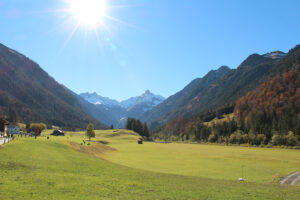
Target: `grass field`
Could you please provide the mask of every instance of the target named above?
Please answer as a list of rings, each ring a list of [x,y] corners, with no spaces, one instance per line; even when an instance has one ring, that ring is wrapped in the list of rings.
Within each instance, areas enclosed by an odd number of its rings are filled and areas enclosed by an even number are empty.
[[[36,140],[32,138],[18,138],[10,143],[0,147],[0,199],[143,199],[300,199],[300,187],[280,186],[276,184],[272,177],[275,173],[284,174],[293,171],[299,163],[300,151],[279,149],[266,149],[182,144],[164,144],[146,143],[142,145],[136,144],[137,136],[133,132],[117,131],[97,131],[97,137],[89,144],[80,145],[85,139],[83,133],[69,133],[64,137],[50,137],[49,141],[45,137],[41,137]],[[243,183],[236,181],[240,174],[240,168],[243,164],[248,166],[245,170],[245,177],[250,180]],[[252,169],[259,170],[251,173]]]
[[[172,143],[168,144],[158,143],[149,143],[139,146],[134,143],[124,143],[120,144],[113,144],[112,147],[118,150],[110,153],[105,157],[110,161],[130,167],[159,172],[176,174],[209,178],[229,180],[236,180],[244,174],[243,178],[250,182],[271,183],[276,183],[284,176],[292,172],[300,170],[300,151],[285,149],[276,149],[230,146],[205,145],[193,144],[182,144]]]

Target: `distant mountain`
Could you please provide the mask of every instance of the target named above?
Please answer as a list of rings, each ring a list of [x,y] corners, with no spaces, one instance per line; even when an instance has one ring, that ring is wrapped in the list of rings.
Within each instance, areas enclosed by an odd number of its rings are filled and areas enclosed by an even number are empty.
[[[108,125],[112,124],[116,127],[124,127],[127,118],[130,117],[139,118],[142,114],[156,106],[164,101],[164,97],[159,95],[155,95],[148,90],[140,96],[133,97],[123,101],[119,102],[115,100],[105,97],[103,97],[94,92],[95,93],[81,93],[80,96],[87,101],[93,104],[97,108],[90,110],[88,108],[87,112],[97,119],[101,120],[103,122]],[[98,114],[94,113],[99,110]]]
[[[112,124],[116,127],[118,127],[119,122],[119,118],[118,118],[113,115],[113,110],[115,110],[110,108],[110,107],[105,106],[102,104],[94,104],[87,101],[84,98],[77,94],[73,92],[72,93],[73,95],[77,100],[81,106],[83,110],[91,116],[105,124],[106,126],[110,126]]]
[[[0,45],[0,116],[5,117],[3,116],[11,117],[13,112],[14,119],[25,123],[36,122],[43,122],[49,125],[54,125],[64,127],[85,128],[89,122],[93,122],[96,128],[106,128],[103,124],[86,114],[77,100],[64,86],[58,83],[51,77],[33,61],[21,54],[1,44]]]
[[[93,104],[100,105],[104,105],[109,107],[120,106],[120,103],[116,100],[111,99],[106,97],[103,97],[99,95],[95,92],[93,93],[82,93],[79,95],[87,101]]]
[[[143,108],[143,112],[147,111],[150,109],[151,109],[161,103],[165,100],[165,98],[159,95],[155,95],[148,90],[140,96],[130,98],[121,102],[120,105],[130,111],[137,108],[142,106]]]

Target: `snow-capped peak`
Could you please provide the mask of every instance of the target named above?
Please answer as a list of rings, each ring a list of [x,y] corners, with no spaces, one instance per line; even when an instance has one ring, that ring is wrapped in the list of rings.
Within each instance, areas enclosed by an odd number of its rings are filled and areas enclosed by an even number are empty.
[[[122,107],[127,108],[125,109],[130,109],[135,106],[141,104],[151,104],[150,108],[151,107],[153,107],[159,104],[163,101],[165,100],[165,98],[159,95],[156,95],[152,93],[148,90],[146,90],[141,96],[133,97],[129,99],[125,100],[120,103]]]
[[[119,102],[115,100],[105,97],[103,97],[99,95],[95,92],[93,93],[81,93],[80,96],[84,98],[87,101],[93,104],[98,105],[104,105],[109,107],[118,106],[119,106]]]
[[[263,55],[264,57],[274,59],[280,59],[286,56],[286,53],[279,51],[275,51],[273,52],[267,53]]]
[[[151,108],[159,104],[165,100],[165,98],[159,95],[156,95],[150,92],[150,90],[146,90],[141,96],[133,97],[123,101],[119,102],[116,100],[111,99],[106,97],[103,97],[97,94],[96,92],[92,93],[81,93],[80,96],[84,98],[87,101],[93,104],[98,105],[104,105],[109,107],[120,106],[128,110],[129,110],[133,107],[140,104],[149,104],[146,106]]]

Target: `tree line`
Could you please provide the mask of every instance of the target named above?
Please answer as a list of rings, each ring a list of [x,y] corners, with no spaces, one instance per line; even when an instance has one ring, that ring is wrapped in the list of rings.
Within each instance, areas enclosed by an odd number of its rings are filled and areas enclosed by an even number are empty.
[[[131,130],[139,134],[139,135],[148,139],[150,138],[150,131],[146,122],[142,123],[141,121],[134,118],[129,118],[127,119],[126,128],[127,130]]]

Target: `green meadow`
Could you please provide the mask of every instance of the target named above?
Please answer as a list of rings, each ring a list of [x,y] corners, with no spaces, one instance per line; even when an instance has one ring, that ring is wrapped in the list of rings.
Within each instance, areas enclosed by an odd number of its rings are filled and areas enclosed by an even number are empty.
[[[225,180],[236,180],[243,175],[244,179],[249,182],[270,183],[277,183],[281,178],[290,173],[300,170],[300,151],[287,149],[257,148],[249,147],[229,146],[197,144],[188,144],[172,143],[168,144],[158,143],[149,143],[139,146],[134,143],[123,143],[121,144],[111,144],[117,151],[110,152],[105,158],[113,162],[130,167],[165,173],[169,173],[182,175]]]
[[[37,139],[31,138],[17,138],[12,142],[0,147],[0,199],[147,199],[296,199],[300,199],[300,186],[283,186],[276,183],[283,176],[300,169],[300,151],[283,149],[252,148],[232,146],[224,146],[193,144],[167,144],[147,142],[139,146],[136,141],[138,137],[134,132],[119,130],[111,130],[109,131],[96,131],[96,137],[89,141],[85,137],[83,132],[69,132],[63,137],[52,137],[47,141],[47,136],[51,131],[45,131],[44,136]],[[242,166],[244,171],[245,182],[238,182],[237,179],[242,176]]]

